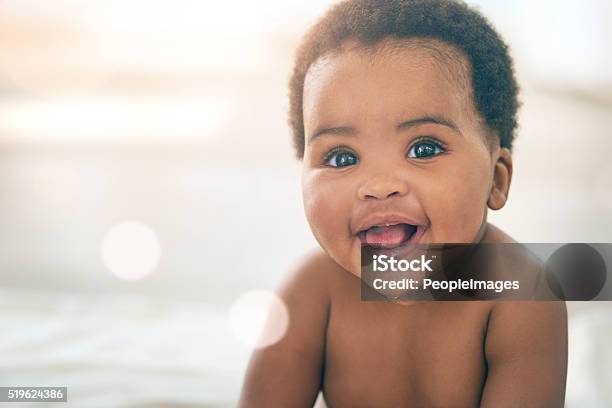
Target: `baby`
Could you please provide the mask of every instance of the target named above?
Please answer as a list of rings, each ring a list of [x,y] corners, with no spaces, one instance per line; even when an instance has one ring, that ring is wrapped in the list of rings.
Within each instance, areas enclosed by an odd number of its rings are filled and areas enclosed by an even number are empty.
[[[291,107],[290,118],[297,154],[303,161],[302,183],[304,207],[309,224],[323,251],[308,256],[283,285],[279,293],[290,313],[287,334],[275,344],[253,353],[240,400],[241,407],[311,407],[321,390],[328,407],[424,407],[515,406],[563,407],[567,360],[567,326],[565,305],[561,302],[427,301],[365,302],[360,297],[360,254],[362,245],[393,247],[422,243],[493,243],[514,242],[508,235],[487,222],[487,209],[500,210],[506,203],[513,169],[511,151],[516,125],[518,87],[506,45],[484,17],[461,2],[449,0],[348,0],[333,7],[309,32],[298,51],[290,88]]]

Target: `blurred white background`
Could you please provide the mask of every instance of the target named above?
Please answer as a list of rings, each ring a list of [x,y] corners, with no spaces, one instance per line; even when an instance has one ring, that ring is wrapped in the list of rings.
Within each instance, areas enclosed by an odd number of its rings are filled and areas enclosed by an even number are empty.
[[[243,330],[235,330],[245,299],[257,289],[271,290],[304,253],[316,246],[302,214],[298,162],[294,158],[287,121],[287,87],[293,52],[302,34],[332,2],[320,1],[96,0],[4,0],[0,2],[0,325],[0,385],[68,385],[70,406],[194,406],[223,407],[235,405],[250,349]],[[580,2],[565,0],[516,1],[482,0],[475,3],[493,21],[512,48],[522,89],[521,127],[515,149],[515,171],[509,204],[490,219],[523,242],[611,242],[612,229],[612,163],[612,3],[602,0]],[[612,305],[603,303],[570,305],[570,365],[566,406],[612,406],[612,313]]]

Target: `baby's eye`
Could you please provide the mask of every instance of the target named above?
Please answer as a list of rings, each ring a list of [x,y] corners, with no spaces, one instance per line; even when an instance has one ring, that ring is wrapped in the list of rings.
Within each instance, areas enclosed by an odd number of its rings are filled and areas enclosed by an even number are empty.
[[[443,147],[438,143],[428,140],[415,143],[410,149],[408,153],[408,157],[413,158],[425,158],[432,157],[438,155],[444,151]]]
[[[332,167],[345,167],[357,164],[358,160],[357,156],[353,153],[349,151],[345,150],[336,150],[330,152],[325,158],[325,164]]]

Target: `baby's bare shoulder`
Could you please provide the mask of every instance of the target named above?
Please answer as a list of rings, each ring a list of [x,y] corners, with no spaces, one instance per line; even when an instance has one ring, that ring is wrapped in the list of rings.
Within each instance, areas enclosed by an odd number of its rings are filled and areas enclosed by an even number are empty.
[[[344,285],[338,281],[350,274],[333,261],[326,253],[318,249],[304,254],[293,266],[280,285],[279,294],[290,310],[295,309],[293,313],[300,314],[317,315],[316,319],[310,316],[309,320],[318,320],[321,315],[326,315],[337,288]]]
[[[303,290],[313,292],[328,292],[330,278],[336,271],[340,267],[322,250],[317,249],[309,252],[304,255],[297,261],[292,269],[285,279],[282,287],[293,286],[299,286]]]

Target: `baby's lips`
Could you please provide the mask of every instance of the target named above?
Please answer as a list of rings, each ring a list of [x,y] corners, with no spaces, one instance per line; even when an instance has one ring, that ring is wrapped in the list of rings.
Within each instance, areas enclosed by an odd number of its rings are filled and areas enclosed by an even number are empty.
[[[374,226],[357,234],[363,246],[364,245],[380,248],[393,248],[401,246],[408,243],[417,233],[419,229],[418,226],[402,223],[397,224]]]
[[[365,231],[364,238],[366,244],[371,245],[397,245],[409,240],[417,228],[411,225],[401,223],[403,224],[398,224],[386,226],[375,226]]]
[[[399,224],[408,224],[416,227],[422,223],[413,218],[401,213],[375,213],[366,217],[353,228],[356,234],[368,230],[373,227],[382,226],[387,226]]]

